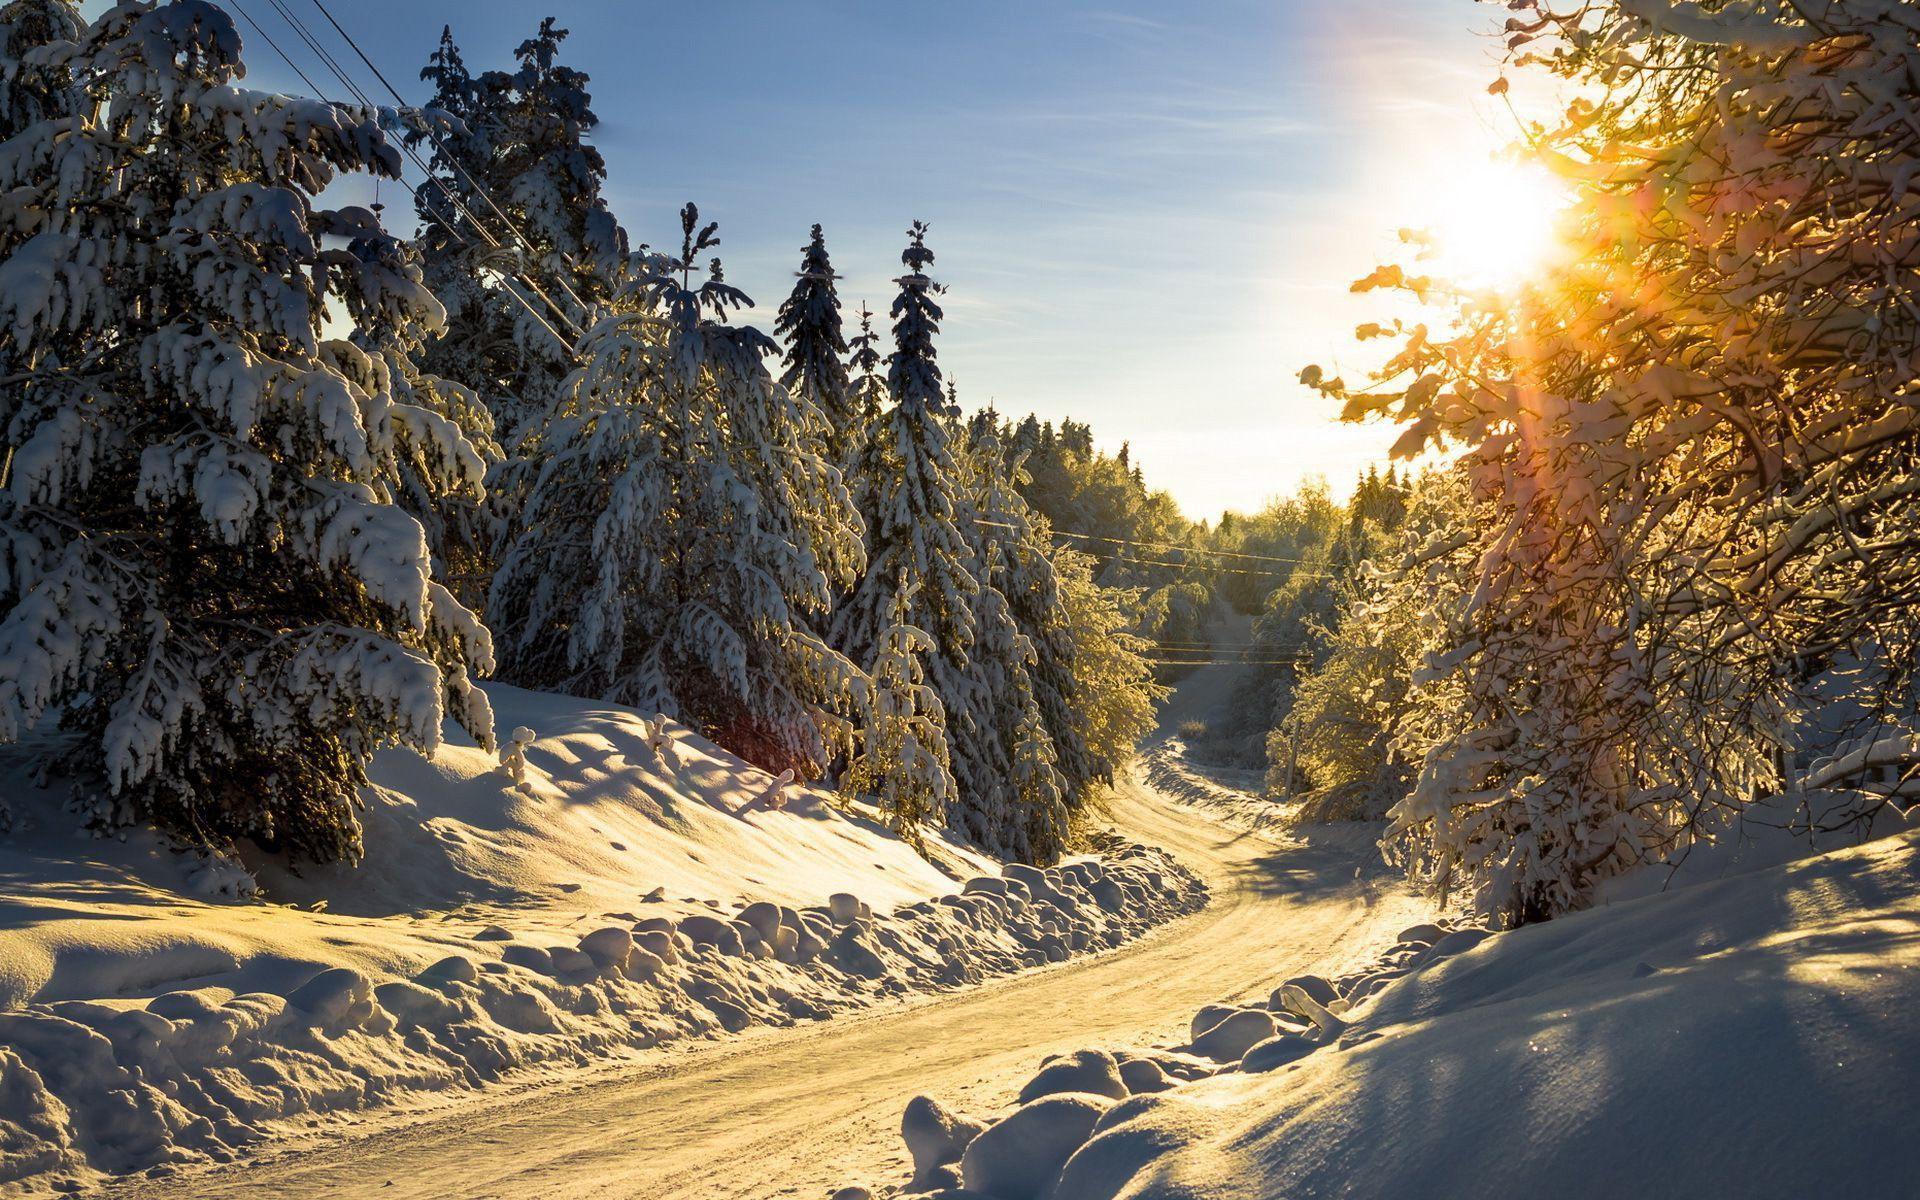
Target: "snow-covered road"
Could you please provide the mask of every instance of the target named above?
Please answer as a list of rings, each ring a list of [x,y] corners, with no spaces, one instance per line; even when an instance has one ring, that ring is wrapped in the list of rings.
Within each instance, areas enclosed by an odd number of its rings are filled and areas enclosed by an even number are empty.
[[[766,1030],[625,1067],[583,1070],[550,1084],[463,1102],[443,1116],[397,1124],[370,1117],[366,1133],[335,1134],[326,1144],[171,1180],[123,1184],[108,1193],[123,1200],[165,1197],[475,1197],[816,1198],[849,1181],[897,1182],[907,1173],[897,1125],[906,1100],[924,1091],[959,1109],[1002,1107],[1045,1055],[1086,1047],[1181,1039],[1189,1015],[1208,1001],[1265,994],[1275,980],[1305,969],[1330,969],[1390,938],[1420,910],[1417,902],[1370,867],[1364,887],[1355,872],[1368,857],[1362,837],[1327,843],[1284,843],[1228,827],[1134,778],[1113,797],[1112,823],[1133,837],[1168,848],[1211,883],[1213,903],[1118,950],[991,982],[965,992],[922,998],[809,1027]],[[1167,713],[1170,728],[1213,681],[1196,681]]]

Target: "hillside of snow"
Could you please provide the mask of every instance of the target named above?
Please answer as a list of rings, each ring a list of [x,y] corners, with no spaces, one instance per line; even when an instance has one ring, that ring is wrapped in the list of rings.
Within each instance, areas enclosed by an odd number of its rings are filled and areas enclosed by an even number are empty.
[[[0,840],[0,1011],[32,1001],[136,997],[211,976],[238,990],[284,990],[323,964],[390,972],[416,969],[469,942],[473,932],[494,921],[557,935],[610,909],[636,909],[654,889],[664,889],[649,915],[705,911],[705,902],[763,899],[791,905],[815,904],[842,890],[885,908],[951,891],[957,878],[998,868],[952,841],[936,843],[934,857],[950,866],[944,873],[859,808],[831,802],[825,793],[795,787],[784,810],[732,814],[767,788],[771,778],[681,727],[661,753],[654,752],[639,714],[614,707],[489,684],[500,728],[532,727],[524,791],[500,771],[494,756],[453,737],[430,761],[400,749],[378,756],[364,814],[367,854],[361,865],[288,868],[265,854],[247,855],[267,904],[233,903],[247,885],[240,870],[169,849],[153,834],[130,830],[125,841],[89,839],[58,809],[63,792],[13,781],[16,829]]]
[[[1412,927],[1374,962],[1335,979],[1279,979],[1267,1004],[1208,1006],[1193,1017],[1191,1042],[1172,1048],[1095,1047],[1050,1063],[1001,1114],[949,1114],[931,1097],[908,1106],[902,1128],[923,1177],[916,1194],[1031,1200],[1213,1200],[1348,1196],[1401,1200],[1454,1197],[1887,1197],[1913,1194],[1920,1153],[1906,1105],[1920,1061],[1920,832],[1908,831],[1830,853],[1699,882],[1499,934],[1442,923]]]
[[[577,1063],[690,1038],[811,1019],[917,991],[939,990],[1115,945],[1206,900],[1204,886],[1158,852],[1120,843],[1048,870],[999,865],[952,841],[933,842],[924,858],[858,804],[777,782],[680,727],[651,730],[638,713],[498,686],[488,689],[503,729],[533,728],[519,784],[477,747],[448,745],[428,761],[403,752],[381,757],[367,801],[367,857],[360,866],[292,870],[256,850],[240,865],[172,851],[148,834],[104,841],[74,836],[57,791],[14,781],[16,825],[0,842],[0,1191],[71,1190],[105,1174],[167,1173],[198,1162],[222,1161],[317,1114],[417,1101],[539,1063]]]

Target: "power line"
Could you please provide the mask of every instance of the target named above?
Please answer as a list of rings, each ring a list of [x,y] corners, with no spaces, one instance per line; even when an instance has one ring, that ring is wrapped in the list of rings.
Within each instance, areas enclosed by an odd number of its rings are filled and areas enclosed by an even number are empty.
[[[1097,535],[1061,531],[1061,535],[1081,540],[1104,542],[1119,545],[1130,545],[1148,549],[1172,551],[1187,554],[1197,554],[1251,561],[1271,562],[1296,565],[1310,565],[1314,560],[1233,552],[1169,543],[1148,542]]]
[[[286,50],[283,50],[273,37],[259,22],[253,19],[253,15],[240,5],[240,0],[231,0],[234,5],[234,10],[242,15],[248,25],[252,25],[254,33],[258,33],[280,58],[300,79],[301,83],[305,83],[313,91],[313,95],[318,100],[322,100],[328,104],[332,104],[331,100],[326,100],[326,90],[321,88],[321,84],[313,83],[313,81],[294,59]],[[540,314],[540,310],[533,306],[531,301],[527,300],[507,284],[507,278],[512,278],[517,282],[521,282],[530,288],[534,288],[537,293],[540,288],[530,280],[523,280],[509,271],[509,273],[503,273],[503,278],[501,278],[501,288],[507,292],[507,296],[511,296],[522,309],[526,309],[526,315],[538,322],[543,330],[547,330],[547,334],[555,340],[555,344],[559,344],[559,348],[572,354],[572,344],[561,335],[561,330],[553,329],[553,324]],[[340,83],[345,84],[349,92],[361,100],[361,104],[365,104],[369,108],[378,108],[377,104],[372,104],[371,100],[367,100],[367,96],[352,83],[337,66],[334,69],[334,75],[340,79]],[[428,177],[432,177],[432,170],[424,161],[420,161],[420,156],[414,152],[412,147],[405,144],[405,140],[399,140],[397,144],[401,153],[413,160]],[[309,35],[305,35],[300,24],[292,15],[281,8],[276,4],[275,0],[268,0],[275,5],[275,10],[288,19],[288,23],[296,29],[296,33],[300,33],[309,46],[313,46],[313,38]],[[468,208],[468,219],[474,222],[474,228],[484,236],[488,236],[488,238],[495,248],[499,248],[499,242],[490,236],[486,230],[472,215]],[[407,189],[407,194],[419,201],[419,190],[415,190],[415,186],[406,180],[404,176],[397,180],[402,187]],[[547,304],[565,320],[566,316],[553,301],[541,296],[541,300],[547,300]],[[468,244],[467,239],[455,228],[449,228],[449,231],[464,244]],[[326,56],[326,52],[320,51],[319,55],[323,61],[330,61],[330,56]],[[452,202],[459,205],[459,199],[456,195]],[[581,327],[576,324],[576,330]],[[466,205],[461,205],[464,210]],[[572,324],[569,320],[567,324]]]
[[[424,125],[425,130],[437,149],[460,174],[520,243],[531,249],[533,244],[514,224],[509,216],[456,156],[447,150],[438,133],[429,125]],[[399,91],[364,51],[356,40],[334,16],[323,0],[313,0],[315,7],[400,105],[406,107],[407,103]],[[563,276],[556,276],[556,283],[585,314],[589,307],[571,288]],[[563,249],[555,247],[556,252],[569,269],[579,271],[579,267]]]
[[[541,325],[564,351],[571,353],[573,346],[527,299],[506,282],[510,279],[535,291],[559,317],[581,333],[579,326],[532,281],[521,278],[510,271],[503,271],[502,288]],[[331,56],[321,47],[301,22],[277,0],[269,0],[273,7],[360,103],[368,108],[379,108],[351,79]],[[325,92],[250,14],[235,0],[234,7],[269,46],[319,98],[327,102]],[[455,195],[452,200],[467,215],[475,230],[495,249],[503,248]],[[402,138],[394,143],[429,179],[432,175],[431,169]],[[396,181],[418,200],[419,192],[403,176]],[[457,229],[448,228],[462,244],[471,244]]]
[[[1217,574],[1235,575],[1274,579],[1288,579],[1298,577],[1334,579],[1341,577],[1334,572],[1298,570],[1281,571],[1212,566],[1205,564],[1123,556],[1116,554],[1108,562],[1122,564],[1202,571]]]
[[[1208,571],[1217,574],[1233,574],[1269,578],[1290,578],[1296,575],[1312,578],[1341,578],[1337,572],[1299,570],[1299,566],[1314,560],[1213,551],[1167,543],[1145,542],[1057,529],[1049,529],[1054,536],[1083,541],[1101,542],[1121,547],[1166,548],[1185,554],[1212,554],[1255,561],[1264,561],[1290,565],[1294,568],[1286,571],[1271,571],[1218,566],[1203,563],[1172,561],[1154,558],[1130,557],[1115,552],[1108,561],[1132,565]],[[974,521],[980,525],[1020,532],[1022,528],[1010,523],[975,517]]]
[[[372,99],[349,75],[345,69],[308,29],[304,22],[286,6],[284,0],[269,0],[336,76],[369,108],[378,108]],[[467,179],[475,192],[481,196],[499,217],[509,236],[519,244],[530,246],[530,242],[442,142],[437,132],[423,120],[422,127],[448,162]],[[505,271],[507,275],[536,294],[548,308],[576,337],[584,335],[584,329],[527,274]],[[441,193],[451,202],[493,250],[512,250],[492,233],[460,196],[442,189]],[[404,99],[320,2],[315,0],[316,6],[360,58],[386,86],[401,107],[409,107]],[[397,142],[398,148],[418,167],[430,182],[433,177],[432,168],[402,136]],[[566,350],[572,345],[558,338]],[[449,231],[460,237],[459,231],[449,226]],[[408,188],[417,197],[419,193]]]
[[[287,64],[312,92],[316,98],[325,101],[324,90],[319,87],[246,10],[238,0],[232,0],[233,6],[247,22]]]
[[[1178,660],[1143,657],[1143,661],[1153,666],[1166,667],[1235,666],[1295,666],[1312,661],[1311,657],[1304,656],[1300,658],[1271,660]]]

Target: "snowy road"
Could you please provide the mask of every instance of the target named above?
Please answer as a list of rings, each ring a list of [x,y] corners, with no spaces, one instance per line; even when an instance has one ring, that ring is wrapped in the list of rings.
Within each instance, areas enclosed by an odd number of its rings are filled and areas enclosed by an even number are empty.
[[[677,1053],[648,1065],[583,1071],[558,1084],[463,1103],[438,1118],[381,1127],[379,1115],[324,1144],[243,1165],[112,1189],[117,1198],[310,1197],[451,1198],[628,1197],[658,1200],[824,1196],[846,1182],[899,1182],[907,1173],[897,1125],[906,1100],[923,1091],[961,1109],[1001,1107],[1047,1053],[1176,1038],[1199,1005],[1224,998],[1262,995],[1289,972],[1334,966],[1389,939],[1419,911],[1415,900],[1383,881],[1371,903],[1354,875],[1364,855],[1358,838],[1334,845],[1283,844],[1225,827],[1134,780],[1113,800],[1112,822],[1138,839],[1167,847],[1210,881],[1213,904],[1114,952],[814,1026],[769,1030]]]

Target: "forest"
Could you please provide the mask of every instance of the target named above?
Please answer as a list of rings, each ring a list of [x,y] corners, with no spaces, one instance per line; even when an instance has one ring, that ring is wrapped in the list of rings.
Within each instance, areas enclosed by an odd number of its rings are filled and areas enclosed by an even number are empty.
[[[242,91],[239,27],[210,4],[125,5],[87,26],[69,4],[52,0],[7,9],[6,174],[15,212],[0,277],[10,329],[0,732],[16,742],[49,720],[48,765],[85,792],[80,817],[98,830],[147,821],[188,842],[219,848],[239,837],[320,862],[359,855],[358,794],[371,754],[389,744],[433,751],[445,717],[489,748],[496,736],[478,677],[613,701],[692,726],[752,762],[808,780],[830,772],[878,799],[903,833],[945,822],[994,852],[1043,863],[1059,856],[1087,794],[1128,759],[1158,696],[1129,591],[1094,580],[1099,558],[1063,543],[1029,500],[1026,434],[965,420],[937,362],[942,292],[924,225],[910,227],[888,311],[845,311],[821,226],[806,239],[771,334],[729,319],[752,300],[725,279],[717,225],[687,203],[663,251],[633,240],[603,200],[588,78],[564,64],[565,31],[549,18],[499,68],[469,71],[450,30],[420,74],[433,92],[417,109]],[[398,237],[367,207],[324,208],[325,187],[342,171],[399,179],[411,161],[417,234]],[[1053,484],[1097,505],[1150,506],[1135,475],[1039,445]]]
[[[969,1200],[1898,1195],[1913,1191],[1920,894],[1920,11],[1908,0],[1510,0],[1435,20],[1424,0],[1219,5],[729,6],[382,6],[371,0],[0,0],[0,1196],[811,1196]]]
[[[733,320],[751,301],[723,273],[718,226],[689,202],[658,245],[634,240],[606,203],[588,77],[565,64],[568,31],[545,19],[506,63],[470,70],[450,28],[420,73],[425,103],[327,102],[243,90],[240,27],[210,4],[124,5],[89,24],[61,0],[22,0],[5,10],[3,307],[8,340],[0,735],[36,745],[94,829],[142,821],[208,847],[242,837],[322,862],[358,854],[357,793],[377,748],[437,746],[443,718],[494,744],[481,677],[613,701],[687,723],[768,770],[840,778],[880,799],[902,831],[946,822],[995,852],[1044,863],[1068,845],[1076,814],[1150,726],[1160,680],[1217,659],[1247,663],[1246,704],[1196,742],[1219,762],[1270,769],[1271,788],[1312,816],[1392,817],[1387,844],[1422,879],[1516,922],[1578,907],[1597,879],[1684,852],[1758,792],[1807,787],[1846,797],[1807,819],[1859,821],[1906,794],[1905,737],[1886,717],[1912,705],[1908,584],[1915,323],[1904,221],[1913,132],[1871,97],[1904,67],[1896,14],[1849,6],[1804,65],[1785,71],[1687,29],[1524,6],[1508,21],[1512,67],[1612,86],[1536,132],[1536,156],[1576,183],[1554,220],[1565,266],[1498,290],[1425,275],[1422,238],[1354,287],[1405,307],[1358,336],[1392,348],[1364,383],[1303,372],[1348,418],[1404,425],[1396,451],[1425,465],[1369,469],[1344,499],[1318,484],[1256,512],[1194,522],[1086,424],[964,412],[937,359],[943,312],[928,228],[912,224],[885,312],[845,306],[821,225],[812,226],[770,333]],[[414,230],[396,235],[366,207],[325,208],[326,188],[343,171],[400,179],[411,164]]]

